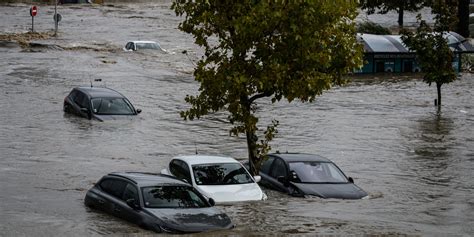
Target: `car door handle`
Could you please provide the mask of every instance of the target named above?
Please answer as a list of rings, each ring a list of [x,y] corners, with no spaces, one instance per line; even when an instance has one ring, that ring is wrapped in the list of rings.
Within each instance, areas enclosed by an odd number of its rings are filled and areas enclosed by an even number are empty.
[[[98,200],[98,203],[101,204],[105,204],[105,201],[103,200]]]
[[[116,212],[120,213],[121,211],[121,209],[119,208],[120,207],[114,206],[114,210],[113,208],[114,212]]]

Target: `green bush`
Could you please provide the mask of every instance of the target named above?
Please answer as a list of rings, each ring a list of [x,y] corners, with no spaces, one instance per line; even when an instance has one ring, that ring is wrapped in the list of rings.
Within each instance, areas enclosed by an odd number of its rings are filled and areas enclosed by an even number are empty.
[[[390,35],[391,33],[389,29],[381,26],[381,25],[374,23],[375,22],[365,21],[367,22],[358,23],[357,26],[357,32],[359,33],[363,33],[381,35]]]

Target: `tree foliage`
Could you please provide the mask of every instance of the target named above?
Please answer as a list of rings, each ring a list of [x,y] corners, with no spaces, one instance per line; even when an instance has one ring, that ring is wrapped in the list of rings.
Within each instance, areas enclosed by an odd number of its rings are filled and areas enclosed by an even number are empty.
[[[358,23],[356,29],[358,33],[372,34],[381,35],[390,35],[391,33],[391,31],[389,29],[382,26],[376,23],[368,21],[366,21],[364,22]]]
[[[228,119],[233,126],[230,130],[230,135],[246,134],[251,170],[254,175],[266,154],[271,148],[269,143],[277,132],[278,120],[273,120],[262,133],[257,126],[259,120],[255,113],[257,109],[255,100],[267,97],[272,103],[285,99],[290,102],[297,100],[304,102],[311,102],[325,90],[330,89],[332,85],[343,83],[342,75],[351,72],[362,65],[362,47],[357,43],[354,20],[357,15],[357,4],[350,0],[312,1],[262,1],[254,0],[232,1],[195,1],[175,1],[172,6],[178,16],[184,16],[184,20],[179,24],[179,29],[194,36],[196,44],[204,48],[204,55],[198,62],[194,72],[195,80],[200,83],[199,95],[186,95],[185,101],[191,105],[189,109],[180,113],[184,119],[197,119],[214,112],[223,110],[228,112]],[[263,135],[259,142],[258,134]]]
[[[407,31],[403,31],[402,39],[409,49],[416,51],[417,60],[420,64],[424,73],[423,80],[430,85],[436,83],[438,96],[437,105],[441,107],[441,85],[454,81],[457,77],[452,64],[454,57],[454,52],[450,49],[446,37],[446,33],[453,29],[456,24],[456,6],[455,1],[443,0],[433,1],[432,11],[435,15],[435,23],[433,27],[430,26],[423,20],[419,14],[418,18],[419,26],[414,33]]]
[[[376,11],[381,14],[385,14],[390,11],[395,11],[399,14],[398,21],[399,26],[402,27],[403,25],[403,21],[404,11],[413,11],[411,12],[417,11],[424,7],[426,1],[422,0],[360,0],[360,7],[367,10],[368,14],[372,14],[376,12]]]

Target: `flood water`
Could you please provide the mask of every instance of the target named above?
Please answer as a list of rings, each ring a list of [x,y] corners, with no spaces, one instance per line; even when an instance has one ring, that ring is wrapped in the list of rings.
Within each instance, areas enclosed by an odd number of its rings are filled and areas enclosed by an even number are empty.
[[[243,158],[247,155],[245,139],[228,136],[229,124],[225,123],[225,114],[220,113],[199,121],[182,121],[178,112],[187,108],[183,98],[188,94],[195,94],[198,87],[192,76],[192,61],[200,54],[191,37],[177,30],[180,19],[169,9],[169,2],[137,5],[77,5],[59,6],[63,18],[57,39],[39,41],[42,45],[27,50],[13,45],[0,47],[0,219],[0,236],[148,235],[153,233],[116,218],[86,208],[83,204],[84,193],[104,174],[115,171],[136,171],[159,172],[173,156],[192,153],[223,155]],[[390,78],[371,80],[358,79],[346,86],[332,89],[312,103],[280,103],[273,105],[264,100],[260,100],[258,113],[263,128],[273,118],[280,120],[279,134],[273,143],[273,150],[314,153],[329,157],[371,195],[371,199],[354,201],[295,198],[266,189],[268,201],[221,206],[238,226],[232,230],[214,233],[218,235],[290,234],[387,235],[472,235],[474,231],[474,113],[473,100],[474,77],[470,74],[463,74],[459,81],[443,86],[443,106],[440,114],[432,104],[437,90],[418,79]],[[87,85],[95,78],[102,78],[106,85],[125,94],[142,113],[132,120],[98,122],[66,115],[62,111],[63,99],[74,86]],[[0,5],[0,32],[26,32],[30,26],[29,5]],[[127,40],[157,40],[172,54],[149,52],[128,53],[121,50]],[[54,29],[52,17],[53,7],[40,5],[38,15],[35,19],[35,30],[44,32]],[[189,51],[189,57],[179,52]]]

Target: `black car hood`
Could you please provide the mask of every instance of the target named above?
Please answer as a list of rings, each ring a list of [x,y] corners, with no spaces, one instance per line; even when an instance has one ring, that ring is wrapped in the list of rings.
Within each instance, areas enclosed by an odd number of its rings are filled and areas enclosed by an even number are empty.
[[[359,199],[363,197],[367,196],[367,193],[353,183],[337,183],[333,184],[319,183],[296,183],[292,182],[290,183],[299,189],[306,195],[312,195],[324,198],[350,199]]]
[[[198,232],[222,229],[228,229],[234,227],[229,217],[224,213],[215,208],[211,207],[209,208],[147,208],[145,209],[163,222],[164,227],[180,232]]]

